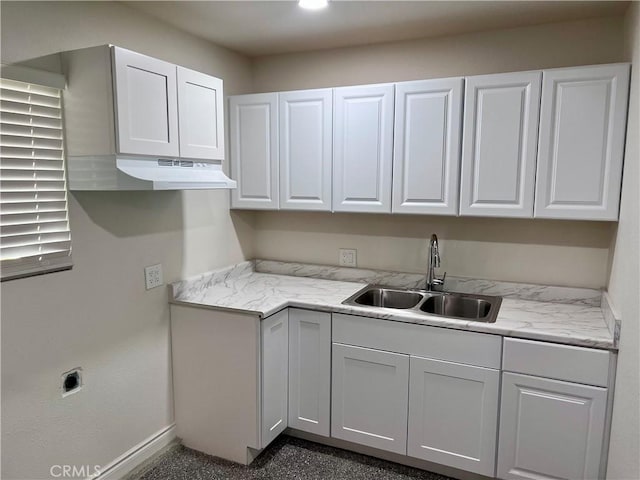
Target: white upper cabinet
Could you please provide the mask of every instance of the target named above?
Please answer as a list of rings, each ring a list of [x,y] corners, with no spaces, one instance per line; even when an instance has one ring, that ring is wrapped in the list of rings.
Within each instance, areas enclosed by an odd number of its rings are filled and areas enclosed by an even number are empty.
[[[334,158],[333,181],[333,210],[338,211],[391,213],[391,199],[393,135],[394,84],[348,87],[334,89]]]
[[[181,67],[177,67],[178,108],[180,141],[180,156],[184,158],[222,160],[225,154],[224,149],[223,89],[223,83],[220,79]]]
[[[543,218],[562,218],[596,220],[617,220],[619,207],[629,83],[629,64],[618,64],[544,70],[536,193],[535,216]]]
[[[235,208],[264,209],[278,209],[278,178],[277,93],[258,94],[230,97],[230,139],[231,177],[238,182],[238,188],[231,191],[231,206]]]
[[[468,77],[466,81],[460,205],[460,215],[513,217],[533,217],[536,154],[541,84],[541,72],[522,72]]]
[[[396,84],[393,174],[393,213],[439,214],[456,215],[458,211],[460,147],[463,86],[465,80],[461,78],[453,78],[400,83]]]
[[[331,211],[332,131],[332,89],[312,90],[279,93],[280,185],[280,209],[315,210]]]
[[[116,120],[118,136],[117,148],[119,153],[126,154],[156,155],[174,157],[179,156],[176,73],[176,65],[114,46],[113,51]]]

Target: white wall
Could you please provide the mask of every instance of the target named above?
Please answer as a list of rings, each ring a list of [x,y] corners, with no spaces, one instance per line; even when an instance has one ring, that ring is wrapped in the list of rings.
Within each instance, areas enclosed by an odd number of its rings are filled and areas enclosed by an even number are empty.
[[[426,263],[426,240],[433,231],[442,238],[443,266],[449,274],[474,277],[538,283],[603,288],[607,282],[608,256],[614,225],[606,222],[583,222],[454,218],[450,217],[347,214],[326,214],[264,213],[256,213],[256,238],[254,250],[257,257],[281,260],[307,261],[328,264],[337,264],[339,247],[358,248],[358,266],[416,272],[424,270]],[[395,81],[624,61],[622,18],[605,18],[376,45],[261,57],[253,61],[254,91],[259,92]]]
[[[608,479],[633,480],[640,478],[640,253],[640,104],[640,4],[633,1],[626,16],[625,29],[627,58],[633,62],[629,114],[620,219],[612,253],[613,260],[609,282],[609,293],[621,316],[622,323],[609,460]]]
[[[144,291],[143,266],[162,262],[167,282],[251,257],[251,215],[228,212],[228,192],[87,192],[69,194],[74,263],[74,270],[2,283],[2,477],[8,479],[48,479],[51,464],[104,465],[173,422],[169,338],[169,312],[165,288]],[[15,3],[2,1],[2,63],[8,63],[86,46],[112,43],[224,78],[226,93],[241,93],[251,90],[250,62],[241,56],[181,32],[115,2]],[[81,392],[61,399],[60,382],[61,373],[75,367],[83,367],[85,386]]]

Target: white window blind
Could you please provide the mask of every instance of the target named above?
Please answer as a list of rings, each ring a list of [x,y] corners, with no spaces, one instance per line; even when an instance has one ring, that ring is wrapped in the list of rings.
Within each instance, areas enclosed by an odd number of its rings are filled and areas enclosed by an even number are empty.
[[[0,263],[2,280],[72,267],[71,242],[68,218],[66,181],[65,177],[61,97],[61,91],[53,88],[4,79],[0,79]]]

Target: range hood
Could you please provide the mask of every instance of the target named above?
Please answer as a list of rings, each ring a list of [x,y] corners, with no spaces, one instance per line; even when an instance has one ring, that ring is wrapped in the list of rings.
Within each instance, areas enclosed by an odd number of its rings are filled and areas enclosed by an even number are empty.
[[[69,176],[68,181],[70,190],[174,190],[197,189],[234,189],[237,185],[235,181],[227,177],[223,171],[220,163],[213,163],[180,159],[175,159],[104,155],[106,156],[74,157],[68,157],[69,169]]]

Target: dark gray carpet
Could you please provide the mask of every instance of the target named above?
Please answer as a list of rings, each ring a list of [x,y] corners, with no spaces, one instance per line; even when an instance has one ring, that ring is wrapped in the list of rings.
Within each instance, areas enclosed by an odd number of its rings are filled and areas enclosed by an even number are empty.
[[[139,480],[284,480],[373,480],[454,480],[447,477],[358,454],[286,436],[277,439],[249,466],[244,466],[206,455],[182,446],[176,446],[161,456],[135,478]]]

